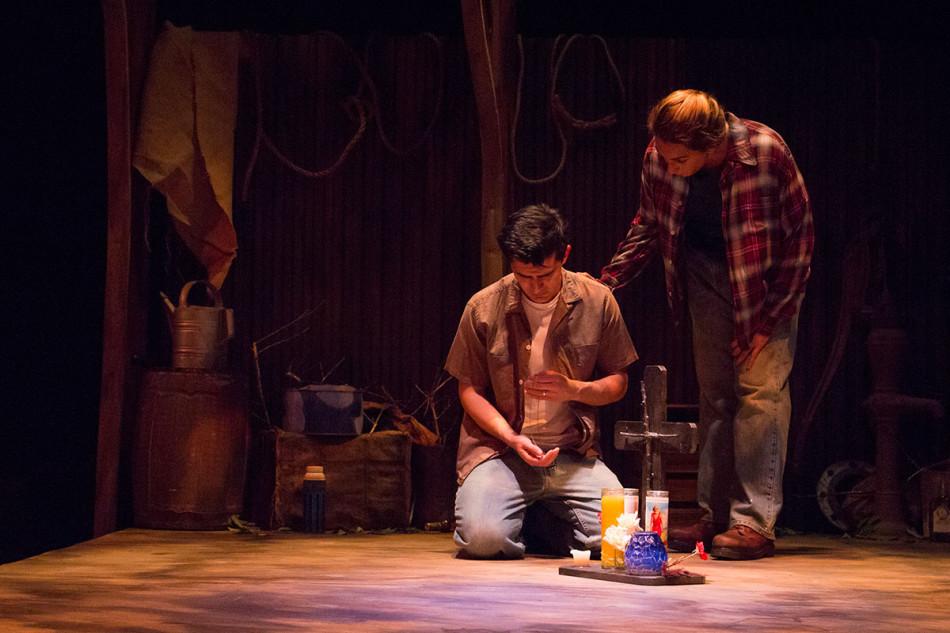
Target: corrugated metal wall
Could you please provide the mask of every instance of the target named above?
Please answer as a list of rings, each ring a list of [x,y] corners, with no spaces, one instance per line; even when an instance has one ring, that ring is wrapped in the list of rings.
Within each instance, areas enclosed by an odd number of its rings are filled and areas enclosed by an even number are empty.
[[[928,122],[939,119],[941,102],[927,99],[926,81],[938,63],[925,61],[938,45],[857,41],[692,40],[609,38],[606,43],[625,84],[626,98],[620,105],[603,49],[595,39],[579,38],[565,56],[556,88],[564,103],[577,118],[594,119],[616,109],[619,123],[607,129],[572,133],[565,168],[553,182],[537,185],[512,182],[514,206],[542,200],[562,209],[572,223],[575,249],[568,267],[596,274],[613,252],[635,210],[647,109],[670,89],[686,85],[712,90],[736,114],[765,122],[781,132],[797,157],[814,201],[818,242],[813,276],[803,313],[793,388],[796,415],[805,409],[834,338],[842,281],[842,253],[864,219],[881,218],[895,286],[913,345],[907,391],[948,399],[947,330],[947,186],[934,157],[945,155],[944,135],[931,135]],[[479,142],[471,84],[461,36],[441,39],[446,71],[443,100],[432,135],[418,151],[402,158],[387,151],[372,123],[346,163],[330,178],[311,180],[289,170],[263,149],[256,163],[247,201],[236,204],[235,218],[241,249],[224,291],[237,313],[241,357],[254,341],[316,306],[307,333],[263,353],[264,388],[272,414],[279,414],[279,397],[285,370],[314,381],[342,359],[328,380],[386,391],[407,404],[420,401],[415,386],[428,387],[439,371],[464,303],[479,286]],[[263,36],[260,40],[265,128],[278,146],[298,164],[312,170],[326,167],[338,156],[358,125],[339,104],[358,90],[359,74],[347,51],[334,38],[317,36]],[[437,52],[429,38],[380,36],[370,41],[366,68],[377,84],[382,126],[396,145],[406,146],[424,130],[438,100]],[[807,446],[807,465],[795,486],[805,514],[815,509],[807,498],[818,472],[830,462],[846,457],[870,458],[874,439],[860,404],[869,388],[860,319]],[[671,324],[658,265],[617,295],[644,362],[668,366],[672,402],[696,401],[688,339]],[[560,148],[546,101],[553,38],[528,38],[516,145],[521,171],[532,178],[549,173],[558,163]],[[254,137],[255,109],[250,58],[244,62],[235,189],[240,192]],[[637,389],[621,403],[605,408],[607,421],[637,415]],[[944,427],[929,426],[918,433],[930,447],[947,445]],[[608,460],[618,467],[619,458],[608,450]]]
[[[406,156],[394,155],[383,146],[373,120],[347,161],[330,177],[310,180],[286,168],[268,151],[262,150],[253,172],[248,198],[235,212],[241,244],[231,283],[241,331],[237,344],[245,347],[314,307],[316,312],[286,333],[310,331],[264,353],[261,362],[271,413],[278,413],[282,376],[288,368],[306,380],[318,381],[335,365],[329,381],[356,385],[377,392],[385,389],[400,401],[411,402],[420,396],[413,386],[428,388],[438,374],[464,302],[478,283],[479,174],[478,140],[473,101],[461,41],[445,41],[440,48],[425,37],[381,37],[370,42],[366,68],[378,88],[379,122],[395,148],[407,147],[421,136],[434,115],[438,117],[429,137],[418,151]],[[331,165],[359,126],[340,106],[359,90],[360,73],[340,39],[317,35],[259,37],[265,129],[285,155],[311,171]],[[244,80],[239,139],[239,177],[248,163],[255,123],[250,63]],[[439,111],[439,54],[445,59],[445,84]]]

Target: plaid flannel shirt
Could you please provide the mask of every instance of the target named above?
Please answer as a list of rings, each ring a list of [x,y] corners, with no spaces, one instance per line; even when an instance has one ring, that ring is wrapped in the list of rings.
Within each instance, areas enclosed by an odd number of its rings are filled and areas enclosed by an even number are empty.
[[[719,182],[723,201],[722,220],[733,300],[736,340],[745,349],[756,333],[771,335],[776,325],[795,316],[800,308],[809,274],[814,241],[813,221],[808,194],[801,174],[790,151],[778,133],[763,124],[735,117],[731,112],[728,116],[730,144]],[[663,259],[669,304],[677,316],[682,306],[683,292],[678,280],[678,254],[684,222],[684,211],[689,186],[686,178],[671,175],[651,139],[646,150],[642,167],[639,209],[610,263],[601,270],[601,281],[614,289],[621,287],[642,271],[658,249]]]

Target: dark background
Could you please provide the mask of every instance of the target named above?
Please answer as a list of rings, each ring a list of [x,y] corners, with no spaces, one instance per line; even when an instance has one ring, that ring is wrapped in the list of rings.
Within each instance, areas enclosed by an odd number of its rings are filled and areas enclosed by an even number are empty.
[[[616,107],[620,123],[609,131],[575,136],[560,177],[545,185],[512,184],[515,204],[544,200],[564,209],[575,229],[572,269],[595,273],[612,252],[635,208],[646,109],[669,90],[686,85],[712,91],[736,114],[768,123],[783,135],[798,160],[812,196],[818,237],[813,276],[804,308],[793,387],[797,416],[811,397],[835,335],[843,278],[843,253],[859,228],[876,222],[875,278],[865,303],[872,304],[886,278],[911,344],[904,391],[950,403],[947,320],[950,274],[948,269],[947,42],[930,7],[903,3],[900,11],[810,4],[755,14],[752,3],[733,4],[731,10],[630,8],[619,3],[520,2],[518,31],[525,35],[526,80],[517,146],[521,170],[532,177],[551,171],[560,150],[544,105],[548,56],[557,33],[604,34],[627,89],[623,104],[614,104],[603,54],[590,40],[577,41],[557,83],[574,115],[592,119]],[[288,366],[314,377],[340,361],[334,380],[389,392],[409,404],[437,373],[465,300],[480,285],[478,131],[458,7],[455,3],[400,3],[399,10],[374,3],[164,3],[158,5],[158,17],[197,27],[305,34],[320,29],[338,32],[359,51],[371,41],[369,68],[379,86],[383,125],[398,146],[416,139],[434,112],[435,78],[432,51],[416,32],[440,33],[446,67],[445,97],[431,137],[421,151],[402,159],[387,152],[373,129],[338,176],[322,181],[301,180],[264,155],[256,165],[248,201],[234,204],[240,252],[223,291],[239,322],[232,361],[246,370],[248,343],[318,304],[311,334],[264,360],[266,394],[275,399]],[[0,425],[0,561],[13,560],[91,537],[98,415],[105,246],[105,123],[102,18],[99,7],[65,4],[11,8],[3,67],[12,107],[3,121],[9,196],[3,214],[4,403]],[[353,75],[330,41],[267,42],[267,128],[295,160],[310,167],[326,165],[353,131],[337,100],[354,87]],[[786,483],[788,500],[779,524],[799,529],[828,530],[814,503],[814,483],[825,466],[840,459],[873,460],[873,436],[861,403],[869,391],[865,314],[857,314],[841,366],[830,389]],[[671,368],[671,399],[696,401],[687,341],[669,320],[658,266],[617,295],[643,359],[630,374],[635,381],[644,363],[661,362]],[[158,208],[147,227],[153,248],[149,283],[174,293],[191,272]],[[947,424],[911,419],[904,427],[901,452],[904,473],[948,457]],[[255,121],[248,103],[248,65],[243,64],[235,178],[240,193]],[[156,302],[150,316],[148,354],[139,364],[162,364],[168,346]],[[606,421],[637,415],[635,396],[605,410]],[[605,454],[627,483],[634,474],[620,454]],[[326,92],[305,92],[312,83]]]

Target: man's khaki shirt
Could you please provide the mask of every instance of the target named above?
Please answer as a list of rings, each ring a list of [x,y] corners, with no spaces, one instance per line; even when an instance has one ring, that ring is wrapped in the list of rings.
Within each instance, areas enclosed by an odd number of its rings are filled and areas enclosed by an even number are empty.
[[[467,303],[445,365],[447,371],[461,382],[469,383],[483,393],[505,418],[514,430],[520,433],[524,418],[524,380],[528,377],[531,337],[530,328],[522,304],[522,292],[513,275],[510,274],[475,294]],[[577,273],[562,269],[563,277],[561,292],[551,320],[546,343],[552,350],[550,357],[556,359],[553,369],[572,379],[590,381],[597,371],[601,375],[621,372],[638,358],[617,303],[609,288],[585,273]],[[486,432],[466,413],[463,418],[457,462],[458,482],[462,482],[477,465],[509,449],[503,442]],[[577,443],[562,448],[590,456],[599,454],[596,407],[573,401],[568,404],[581,430]]]

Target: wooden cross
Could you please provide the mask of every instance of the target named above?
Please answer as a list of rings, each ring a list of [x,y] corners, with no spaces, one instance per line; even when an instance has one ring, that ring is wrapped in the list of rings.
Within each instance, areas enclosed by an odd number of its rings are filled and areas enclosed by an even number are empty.
[[[646,494],[648,490],[665,490],[665,477],[662,467],[661,454],[665,452],[696,453],[699,446],[699,431],[696,422],[671,422],[667,420],[667,369],[660,365],[650,365],[645,368],[641,385],[642,421],[619,421],[615,424],[614,441],[616,450],[636,450],[643,454],[639,512],[642,520],[645,515]]]

